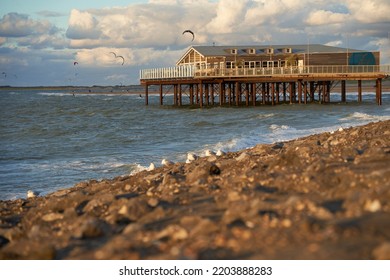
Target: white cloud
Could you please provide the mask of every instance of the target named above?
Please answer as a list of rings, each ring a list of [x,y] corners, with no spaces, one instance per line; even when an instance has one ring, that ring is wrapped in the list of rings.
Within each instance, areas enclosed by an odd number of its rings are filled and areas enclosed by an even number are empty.
[[[248,0],[239,1],[235,0],[220,0],[217,6],[216,13],[215,17],[208,23],[207,28],[209,31],[209,33],[216,33],[218,34],[229,33],[237,30],[243,20],[244,22]]]
[[[315,10],[317,11],[312,11],[309,15],[308,19],[306,21],[307,24],[312,25],[322,25],[337,24],[347,22],[350,16],[348,14],[336,13],[330,11],[320,10]]]
[[[357,20],[363,23],[372,23],[385,22],[390,23],[390,1],[386,0],[367,0],[363,1],[357,0],[348,0],[350,1],[345,1],[347,6],[349,9],[353,17]]]
[[[49,11],[39,12],[38,15],[48,17],[44,20],[33,19],[30,15],[14,13],[0,16],[0,62],[5,61],[9,68],[14,65],[25,66],[27,70],[42,73],[48,69],[53,80],[60,82],[64,80],[60,75],[73,75],[71,61],[76,58],[80,63],[79,67],[83,70],[77,78],[80,83],[98,84],[107,77],[112,80],[124,78],[122,73],[132,73],[133,84],[138,82],[137,72],[141,68],[173,66],[190,45],[213,45],[252,44],[283,44],[320,43],[337,46],[371,50],[381,50],[383,57],[389,57],[389,44],[385,45],[389,27],[390,2],[386,0],[369,0],[365,1],[353,0],[218,0],[152,0],[147,3],[131,4],[125,7],[110,7],[99,9],[77,10],[70,11],[67,28],[61,30],[54,25],[60,14]],[[112,50],[127,59],[123,66],[109,54]],[[191,41],[191,36],[181,35],[186,28],[195,32],[195,41]],[[44,78],[44,74],[38,75],[33,73],[36,79]],[[42,62],[48,67],[41,70]],[[387,60],[382,58],[382,64]]]
[[[48,33],[52,31],[53,25],[48,21],[39,21],[31,19],[28,15],[15,13],[9,13],[4,15],[0,22],[0,36],[5,37],[21,37],[38,34]]]
[[[78,10],[74,9],[71,12],[69,20],[69,26],[66,32],[66,36],[71,39],[97,39],[100,37],[101,33],[98,28],[98,22],[96,18],[92,16],[89,12],[82,12]]]

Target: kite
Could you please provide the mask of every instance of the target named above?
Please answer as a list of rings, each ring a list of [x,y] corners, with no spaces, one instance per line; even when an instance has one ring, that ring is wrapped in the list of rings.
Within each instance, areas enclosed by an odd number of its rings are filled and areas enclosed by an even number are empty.
[[[184,33],[188,33],[192,34],[193,37],[192,40],[193,41],[195,37],[194,33],[190,30],[186,30],[184,31],[183,31],[182,35],[186,34]]]
[[[79,63],[76,61],[73,63],[74,66]]]
[[[121,58],[122,60],[122,66],[124,64],[125,60],[123,56],[117,56],[117,58]]]
[[[123,66],[125,61],[124,57],[120,55],[115,55],[117,54],[113,52],[109,52],[115,56],[115,58],[121,58],[122,60],[122,64]]]

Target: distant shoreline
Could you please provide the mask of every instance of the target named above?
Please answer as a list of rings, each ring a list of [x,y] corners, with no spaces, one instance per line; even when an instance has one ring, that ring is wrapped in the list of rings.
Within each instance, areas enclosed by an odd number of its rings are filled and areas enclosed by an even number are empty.
[[[4,86],[0,86],[0,92],[9,91],[39,91],[37,90],[46,91],[69,91],[70,94],[115,94],[119,95],[126,94],[131,94],[142,95],[146,92],[140,89],[144,87],[140,85],[129,85],[127,86],[30,86],[22,87]],[[362,87],[362,91],[367,93],[370,92],[375,93],[375,83],[365,83],[363,80]],[[358,87],[357,83],[350,82],[346,84],[346,91],[349,93],[358,92]],[[382,92],[390,92],[390,80],[384,80],[382,84]],[[332,89],[332,93],[339,92],[341,91],[341,84],[336,84]],[[158,86],[154,89],[149,88],[149,93],[152,94],[159,93]]]

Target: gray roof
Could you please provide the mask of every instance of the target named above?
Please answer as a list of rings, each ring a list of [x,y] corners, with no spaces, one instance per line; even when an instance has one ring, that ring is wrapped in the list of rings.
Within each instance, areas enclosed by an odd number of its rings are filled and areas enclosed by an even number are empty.
[[[329,46],[318,44],[305,44],[301,45],[256,45],[234,46],[193,46],[191,47],[204,56],[222,56],[231,55],[231,49],[237,49],[237,55],[243,54],[242,55],[248,54],[247,51],[249,49],[255,49],[255,54],[266,54],[266,49],[270,48],[274,49],[274,54],[282,53],[284,49],[291,48],[292,53],[308,53],[308,49],[310,53],[337,53],[356,52],[366,52],[366,51],[336,47]]]

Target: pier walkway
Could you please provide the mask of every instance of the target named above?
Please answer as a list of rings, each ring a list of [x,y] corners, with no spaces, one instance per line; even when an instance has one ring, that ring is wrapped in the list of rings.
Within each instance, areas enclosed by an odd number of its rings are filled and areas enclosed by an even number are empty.
[[[181,106],[185,104],[202,106],[229,105],[235,105],[254,106],[266,104],[274,105],[282,103],[308,103],[312,102],[329,103],[331,92],[336,86],[340,85],[341,102],[346,102],[346,82],[351,81],[357,81],[357,101],[362,102],[363,87],[367,82],[373,84],[372,88],[376,94],[376,101],[377,105],[382,105],[382,82],[390,76],[390,65],[341,65],[277,67],[241,68],[208,68],[198,69],[191,65],[181,65],[175,67],[144,69],[140,71],[140,83],[145,86],[145,104],[149,105],[149,86],[158,86],[159,100],[162,106],[166,94],[173,94],[173,105]]]

